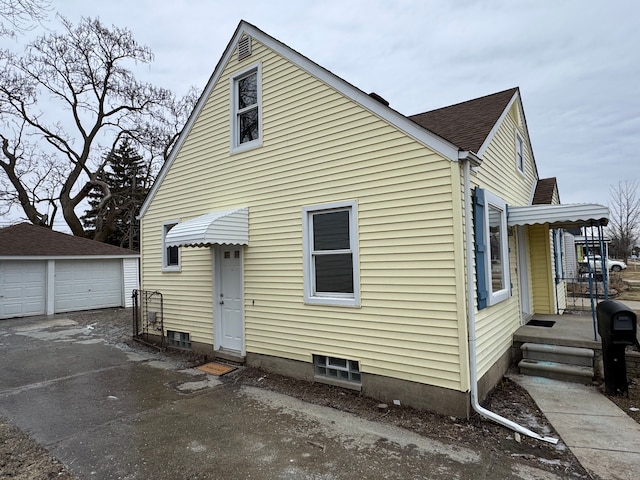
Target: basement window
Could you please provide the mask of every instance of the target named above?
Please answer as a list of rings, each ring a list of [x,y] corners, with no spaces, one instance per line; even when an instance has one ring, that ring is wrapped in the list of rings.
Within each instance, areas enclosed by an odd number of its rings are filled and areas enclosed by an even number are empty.
[[[167,332],[168,344],[173,347],[183,349],[191,350],[190,334],[185,332],[180,332],[168,330]]]
[[[314,370],[315,378],[317,381],[330,380],[327,383],[354,388],[347,385],[342,384],[342,382],[353,383],[355,388],[361,386],[361,376],[359,368],[359,362],[357,361],[334,357],[319,355],[313,355]]]

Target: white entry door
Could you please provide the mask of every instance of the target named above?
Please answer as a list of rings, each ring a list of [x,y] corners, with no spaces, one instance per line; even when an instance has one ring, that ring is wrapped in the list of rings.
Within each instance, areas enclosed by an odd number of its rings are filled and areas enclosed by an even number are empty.
[[[220,308],[219,322],[220,348],[239,352],[243,351],[244,337],[242,271],[242,246],[220,246],[219,251],[218,263],[219,273],[218,300]]]

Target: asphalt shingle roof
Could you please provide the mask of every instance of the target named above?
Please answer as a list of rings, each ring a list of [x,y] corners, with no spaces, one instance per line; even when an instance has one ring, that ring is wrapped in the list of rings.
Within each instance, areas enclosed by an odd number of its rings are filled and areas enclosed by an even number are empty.
[[[411,120],[452,143],[460,149],[477,153],[518,89],[518,87],[464,102],[408,117]]]
[[[0,229],[0,256],[117,256],[121,257],[125,256],[138,255],[137,252],[88,239],[54,231],[44,227],[37,226],[27,223],[21,223],[12,226]]]
[[[532,202],[533,205],[549,205],[553,203],[553,194],[556,188],[557,182],[555,177],[551,177],[544,179],[539,179],[536,185]]]

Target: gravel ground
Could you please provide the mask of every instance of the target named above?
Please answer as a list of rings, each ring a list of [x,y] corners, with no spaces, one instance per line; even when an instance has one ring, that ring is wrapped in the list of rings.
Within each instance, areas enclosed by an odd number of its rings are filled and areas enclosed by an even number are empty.
[[[321,384],[300,381],[248,367],[243,367],[223,377],[223,382],[253,386],[289,395],[308,402],[348,412],[363,418],[395,425],[428,437],[436,438],[472,448],[485,449],[494,453],[497,462],[502,457],[517,457],[536,467],[570,478],[593,478],[583,469],[562,441],[556,446],[526,437],[522,437],[503,427],[474,415],[470,420],[463,420],[416,410],[407,407],[383,406],[374,399],[365,397],[355,392]],[[0,478],[69,480],[76,479],[64,466],[17,428],[10,425],[10,419],[0,419]],[[205,359],[197,355],[172,350],[160,351],[133,341],[131,337],[131,309],[106,310],[66,314],[61,316],[92,327],[94,332],[115,345],[124,343],[132,348],[154,352],[159,356],[173,361],[177,368],[187,368],[203,363]],[[523,388],[505,378],[482,405],[489,409],[544,435],[558,436],[550,424]],[[632,379],[629,388],[629,396],[610,398],[640,424],[640,403],[640,379]]]

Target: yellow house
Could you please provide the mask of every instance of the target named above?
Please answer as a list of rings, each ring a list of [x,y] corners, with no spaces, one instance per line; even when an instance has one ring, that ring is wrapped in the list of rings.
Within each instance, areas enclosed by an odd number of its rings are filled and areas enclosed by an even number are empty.
[[[164,166],[140,214],[142,237],[142,289],[163,294],[162,331],[153,332],[169,344],[239,361],[290,376],[352,388],[379,399],[453,415],[468,416],[472,404],[493,388],[511,362],[512,333],[537,310],[556,313],[564,295],[563,282],[554,282],[553,228],[566,220],[567,212],[548,209],[560,208],[557,188],[545,205],[532,204],[539,181],[518,88],[411,117],[398,113],[376,94],[366,94],[254,26],[241,22],[217,65],[169,160]]]

